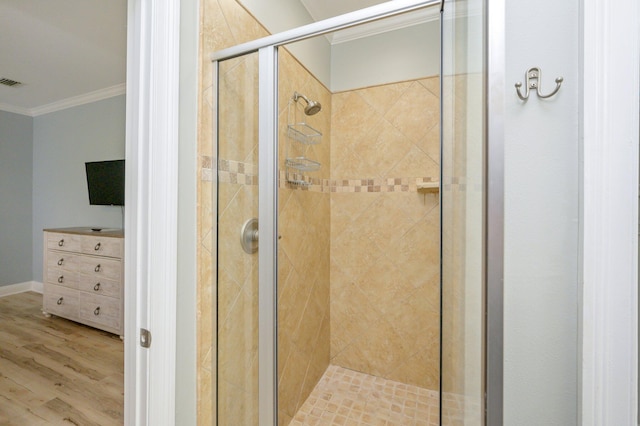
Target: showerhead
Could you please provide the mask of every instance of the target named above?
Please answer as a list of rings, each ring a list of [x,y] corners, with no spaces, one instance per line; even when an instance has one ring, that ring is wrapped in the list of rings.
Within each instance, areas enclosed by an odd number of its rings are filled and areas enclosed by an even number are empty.
[[[316,113],[320,112],[321,108],[321,104],[318,102],[314,101],[310,101],[304,110],[305,114],[309,116],[316,114]]]
[[[293,99],[296,103],[301,97],[305,101],[307,105],[304,109],[304,113],[309,116],[313,115],[319,112],[322,107],[320,103],[316,101],[310,100],[304,95],[294,91]]]

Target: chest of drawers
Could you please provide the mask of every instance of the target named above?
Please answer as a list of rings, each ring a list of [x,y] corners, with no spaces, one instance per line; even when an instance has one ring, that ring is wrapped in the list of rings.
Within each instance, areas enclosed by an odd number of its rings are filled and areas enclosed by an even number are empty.
[[[87,228],[44,229],[43,302],[43,313],[48,316],[52,314],[123,336],[124,288],[123,284],[124,266],[124,234],[122,230],[105,230],[97,232]]]

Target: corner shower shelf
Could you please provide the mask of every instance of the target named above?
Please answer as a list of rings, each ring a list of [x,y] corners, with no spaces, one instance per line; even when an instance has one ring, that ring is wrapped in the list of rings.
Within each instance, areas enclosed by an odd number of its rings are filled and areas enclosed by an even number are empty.
[[[320,169],[321,165],[320,163],[305,157],[297,157],[295,158],[287,158],[285,162],[286,166],[296,170],[303,171],[316,171]]]
[[[441,183],[436,181],[434,182],[428,182],[418,183],[417,186],[417,190],[421,192],[439,192],[440,184]]]
[[[293,97],[289,100],[287,116],[287,142],[286,155],[284,163],[286,171],[286,179],[288,183],[300,186],[307,186],[311,185],[312,178],[306,173],[318,171],[321,167],[321,163],[315,160],[316,155],[312,146],[321,143],[322,133],[306,123],[304,118],[300,119],[298,114],[302,112],[299,110],[296,96],[306,99],[295,92]]]
[[[288,124],[288,137],[291,139],[306,145],[317,144],[321,142],[322,133],[315,129],[305,123],[297,123],[293,124]]]

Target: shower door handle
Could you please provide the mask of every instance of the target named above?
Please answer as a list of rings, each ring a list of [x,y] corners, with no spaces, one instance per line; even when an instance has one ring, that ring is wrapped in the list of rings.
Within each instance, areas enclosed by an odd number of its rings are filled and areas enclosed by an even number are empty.
[[[243,226],[241,230],[241,244],[243,249],[246,253],[251,254],[255,253],[258,249],[258,218],[253,218],[246,221]]]

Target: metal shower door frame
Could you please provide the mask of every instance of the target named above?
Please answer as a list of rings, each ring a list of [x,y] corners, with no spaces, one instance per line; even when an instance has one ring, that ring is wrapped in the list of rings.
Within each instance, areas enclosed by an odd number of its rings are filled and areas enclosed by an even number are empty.
[[[215,52],[209,57],[214,63],[214,69],[218,69],[218,62],[252,53],[258,52],[259,60],[259,92],[258,113],[259,133],[258,140],[259,148],[258,171],[260,240],[258,276],[259,284],[259,294],[258,299],[259,313],[258,358],[259,362],[258,387],[259,426],[275,426],[277,422],[277,300],[277,278],[278,162],[277,109],[278,102],[277,61],[278,47],[290,43],[307,39],[361,24],[374,21],[433,6],[443,5],[443,0],[393,0],[385,3],[313,23]]]

